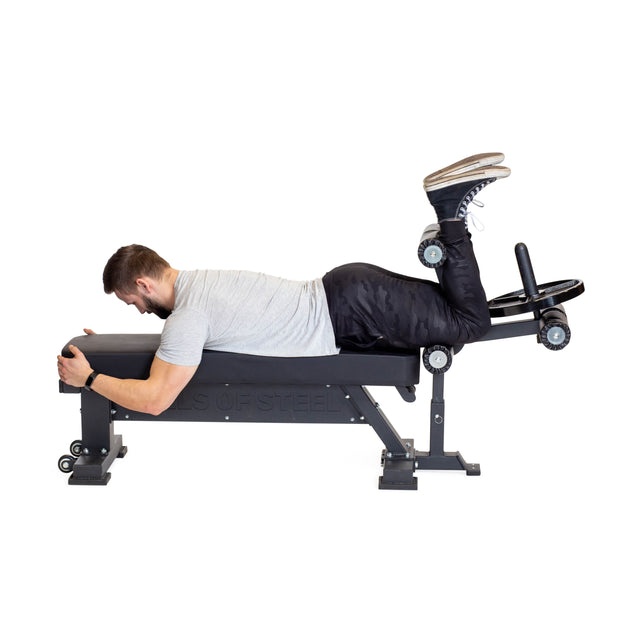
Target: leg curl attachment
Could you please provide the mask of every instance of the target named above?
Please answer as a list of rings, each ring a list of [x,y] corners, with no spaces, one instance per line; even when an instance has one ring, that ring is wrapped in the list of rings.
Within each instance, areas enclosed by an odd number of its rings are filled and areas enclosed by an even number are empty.
[[[566,314],[562,305],[543,310],[540,314],[540,331],[538,335],[538,342],[542,343],[546,348],[554,351],[564,349],[569,343],[571,336]]]
[[[453,348],[441,345],[432,345],[432,346],[425,348],[423,354],[423,363],[425,368],[431,373],[435,375],[444,374],[451,366],[454,352]]]
[[[446,247],[438,238],[440,230],[439,224],[432,224],[425,228],[421,237],[418,249],[418,256],[421,263],[428,268],[435,268],[440,266],[445,262],[447,255]]]

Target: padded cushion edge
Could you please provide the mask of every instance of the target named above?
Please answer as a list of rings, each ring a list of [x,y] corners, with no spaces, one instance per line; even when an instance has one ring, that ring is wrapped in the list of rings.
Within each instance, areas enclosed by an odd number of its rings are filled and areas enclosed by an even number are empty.
[[[345,351],[333,356],[303,357],[297,358],[271,357],[205,350],[201,363],[193,379],[193,383],[276,384],[348,384],[380,386],[407,386],[419,383],[420,364],[419,351],[404,353],[376,351],[359,352]],[[147,377],[160,340],[160,334],[95,334],[75,337],[66,344],[61,354],[70,358],[69,343],[78,347],[97,371],[114,377],[143,379]]]

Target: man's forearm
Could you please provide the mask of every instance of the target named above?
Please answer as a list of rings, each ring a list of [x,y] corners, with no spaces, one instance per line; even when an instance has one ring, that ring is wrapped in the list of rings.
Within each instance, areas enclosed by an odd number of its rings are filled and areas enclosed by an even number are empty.
[[[109,376],[100,373],[95,379],[91,387],[91,389],[115,403],[125,408],[135,411],[157,415],[159,412],[153,386],[147,380],[125,379],[121,379]]]
[[[60,380],[69,385],[76,387],[81,387],[87,384],[88,378],[92,372],[96,374],[90,385],[92,390],[124,408],[157,416],[169,408],[196,372],[198,365],[182,366],[167,363],[157,357],[153,360],[148,378],[144,380],[136,379],[122,379],[113,377],[94,371],[84,355],[76,346],[68,345],[73,357],[58,356],[58,369]]]

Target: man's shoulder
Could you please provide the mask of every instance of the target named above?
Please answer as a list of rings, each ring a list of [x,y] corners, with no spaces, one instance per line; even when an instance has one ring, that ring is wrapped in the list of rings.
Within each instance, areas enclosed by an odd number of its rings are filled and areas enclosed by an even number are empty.
[[[183,306],[174,310],[165,321],[163,333],[178,327],[184,327],[187,325],[208,323],[208,319],[206,314],[203,310],[189,306]]]

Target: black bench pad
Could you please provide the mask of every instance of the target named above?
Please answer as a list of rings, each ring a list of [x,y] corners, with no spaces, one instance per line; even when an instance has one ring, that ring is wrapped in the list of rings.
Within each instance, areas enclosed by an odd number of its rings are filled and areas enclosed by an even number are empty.
[[[420,363],[419,352],[345,351],[333,356],[287,358],[283,357],[270,357],[204,350],[201,363],[193,379],[193,383],[208,384],[332,384],[386,386],[409,386],[419,383]],[[62,350],[62,356],[72,357],[67,345],[72,344],[83,352],[94,369],[104,374],[120,378],[146,379],[156,351],[160,343],[160,334],[98,334],[74,337]],[[70,392],[78,390],[61,384],[61,391]]]

